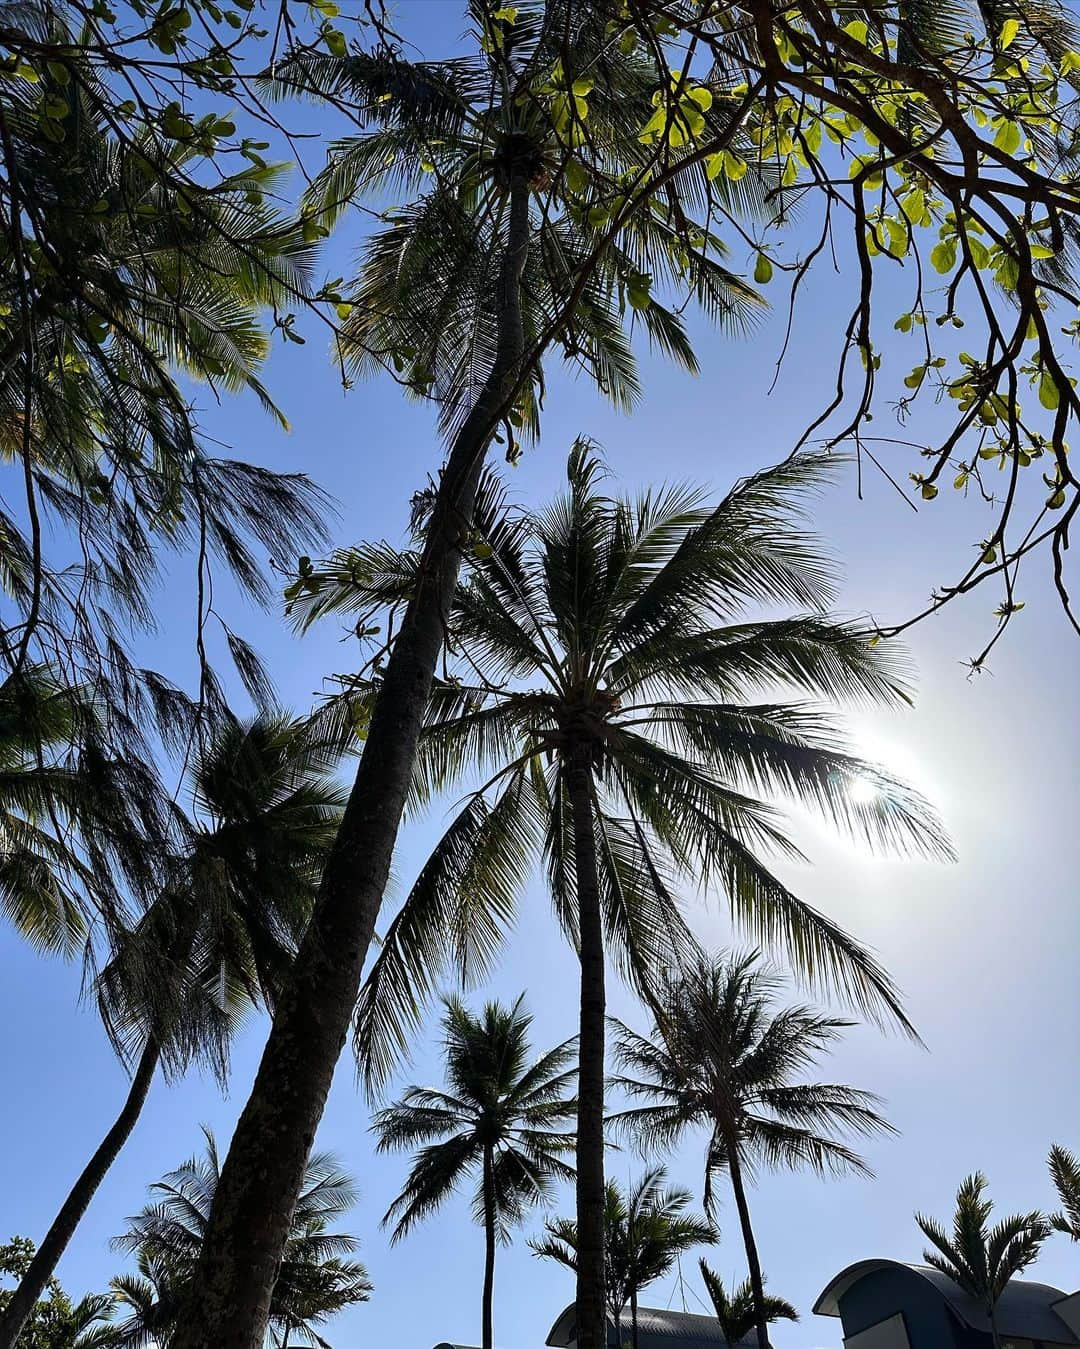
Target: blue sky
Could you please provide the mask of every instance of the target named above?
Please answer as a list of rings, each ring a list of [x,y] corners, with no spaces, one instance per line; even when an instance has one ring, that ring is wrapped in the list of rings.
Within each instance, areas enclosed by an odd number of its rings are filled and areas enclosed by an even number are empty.
[[[898,716],[852,715],[858,746],[912,779],[939,804],[960,854],[956,866],[871,858],[805,817],[793,824],[814,865],[784,871],[796,889],[877,949],[903,988],[927,1049],[865,1029],[852,1033],[824,1073],[883,1094],[900,1135],[867,1148],[877,1181],[820,1182],[807,1176],[763,1175],[751,1199],[769,1283],[803,1310],[802,1324],[776,1332],[778,1349],[837,1349],[839,1325],[810,1316],[812,1300],[837,1269],[865,1255],[918,1258],[915,1208],[947,1217],[957,1182],[974,1167],[985,1169],[1002,1212],[1052,1203],[1043,1159],[1052,1141],[1080,1148],[1080,1081],[1074,1063],[1080,1028],[1074,955],[1080,935],[1073,842],[1080,650],[1049,592],[1049,566],[1039,561],[1020,584],[1025,607],[984,675],[970,681],[963,664],[992,632],[995,598],[979,592],[913,631],[908,643],[920,675],[917,708]],[[522,501],[539,502],[558,486],[569,441],[584,432],[603,444],[613,474],[626,489],[672,477],[706,483],[718,495],[736,478],[785,454],[832,379],[846,274],[821,273],[806,292],[781,384],[767,394],[783,328],[773,317],[750,342],[733,342],[695,324],[703,373],[692,379],[643,354],[645,397],[632,419],[613,414],[585,385],[552,372],[542,439],[510,477]],[[64,1191],[116,1111],[126,1086],[91,1010],[77,1008],[79,969],[38,958],[3,929],[0,942],[4,1149],[0,1150],[0,1233],[42,1234]],[[341,503],[334,542],[403,533],[410,495],[441,458],[430,411],[404,401],[389,380],[340,391],[318,325],[306,323],[307,345],[275,353],[267,378],[294,425],[284,434],[246,397],[216,407],[203,393],[205,428],[241,458],[310,474]],[[392,1250],[377,1223],[404,1176],[405,1159],[373,1157],[367,1115],[346,1055],[338,1071],[319,1142],[336,1151],[358,1180],[362,1200],[348,1219],[377,1288],[372,1301],[336,1321],[329,1337],[336,1346],[478,1341],[482,1243],[464,1198]],[[984,530],[978,505],[948,491],[916,515],[873,474],[860,502],[850,473],[820,503],[815,523],[847,572],[840,609],[893,621],[920,609],[933,586],[955,574]],[[59,1272],[71,1291],[99,1288],[124,1262],[107,1245],[143,1201],[146,1184],[197,1148],[201,1122],[226,1139],[248,1091],[267,1026],[254,1020],[236,1045],[229,1096],[195,1074],[174,1088],[157,1083],[137,1132],[99,1194]],[[525,989],[540,1049],[574,1033],[575,963],[559,937],[541,887],[533,887],[499,973],[484,992],[510,998]],[[498,1257],[495,1336],[501,1349],[537,1349],[572,1290],[567,1275],[532,1258],[521,1237]],[[258,614],[233,601],[231,615],[268,658],[285,703],[302,711],[351,656],[332,626],[297,641],[275,615]],[[161,598],[161,631],[149,647],[160,666],[190,676],[195,596],[179,566]],[[456,0],[411,0],[400,7],[402,26],[428,49],[444,50],[461,26]],[[407,882],[445,817],[440,808],[402,833],[395,870]],[[1069,1291],[1080,1286],[1080,1252],[1059,1238],[1047,1246],[1037,1274]],[[648,1294],[644,1303],[702,1309],[694,1259]],[[689,898],[695,927],[715,946],[733,940],[722,895]],[[709,1257],[726,1278],[743,1276],[735,1216],[724,1205],[721,1243]],[[671,1176],[700,1191],[700,1144],[696,1140],[669,1160]],[[332,276],[346,269],[360,236],[353,221],[331,242],[326,265]],[[407,1080],[434,1081],[438,1065],[426,1039]],[[885,372],[897,381],[911,364],[896,337],[885,350]],[[611,1010],[642,1027],[642,1013],[615,983]],[[612,1153],[609,1170],[624,1179],[641,1171],[640,1158]],[[902,482],[913,466],[899,451],[890,462]]]

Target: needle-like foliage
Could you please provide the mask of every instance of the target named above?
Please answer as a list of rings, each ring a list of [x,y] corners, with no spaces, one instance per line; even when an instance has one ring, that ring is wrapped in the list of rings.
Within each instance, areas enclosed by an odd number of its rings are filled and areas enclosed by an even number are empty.
[[[490,1001],[477,1016],[457,1000],[447,998],[442,1026],[446,1089],[410,1087],[398,1101],[378,1112],[371,1123],[381,1153],[420,1146],[403,1189],[382,1220],[392,1227],[392,1242],[400,1240],[418,1222],[432,1215],[464,1181],[475,1181],[473,1211],[487,1238],[482,1316],[484,1349],[491,1349],[495,1241],[506,1242],[529,1208],[549,1201],[555,1184],[574,1175],[564,1156],[573,1149],[574,1137],[564,1126],[575,1117],[576,1104],[573,1095],[575,1041],[568,1040],[530,1063],[529,1029],[532,1019],[523,1011],[521,997],[510,1008]]]
[[[612,1117],[616,1127],[633,1137],[644,1150],[671,1148],[687,1131],[704,1130],[708,1136],[705,1171],[706,1210],[713,1212],[715,1175],[727,1172],[736,1203],[754,1292],[759,1345],[767,1349],[763,1280],[746,1195],[746,1182],[757,1168],[808,1168],[820,1174],[870,1174],[865,1162],[840,1135],[868,1135],[893,1131],[880,1112],[878,1097],[847,1085],[805,1082],[804,1075],[836,1042],[851,1022],[822,1014],[804,1005],[776,1008],[782,982],[754,953],[715,960],[703,955],[693,967],[669,980],[655,1002],[656,1023],[647,1037],[615,1021],[615,1056],[622,1071],[614,1082],[634,1103]]]
[[[111,1285],[118,1303],[130,1313],[113,1328],[108,1343],[118,1349],[141,1349],[150,1345],[169,1346],[185,1287],[192,1277],[221,1168],[213,1133],[205,1129],[206,1154],[193,1157],[150,1187],[154,1201],[129,1220],[128,1229],[113,1245],[136,1256],[138,1275],[120,1275]],[[292,1344],[330,1347],[316,1329],[344,1308],[367,1300],[373,1287],[362,1265],[350,1257],[358,1245],[354,1237],[332,1230],[332,1224],[356,1203],[355,1186],[332,1155],[318,1152],[309,1159],[271,1303],[268,1345]]]
[[[979,1302],[988,1317],[995,1349],[1000,1349],[1001,1341],[996,1318],[996,1306],[1008,1283],[1034,1262],[1050,1232],[1050,1224],[1039,1211],[1008,1216],[991,1228],[989,1222],[993,1206],[985,1194],[987,1182],[983,1173],[973,1173],[964,1180],[958,1189],[951,1233],[935,1219],[916,1213],[916,1223],[931,1245],[924,1253],[926,1263],[943,1273]]]

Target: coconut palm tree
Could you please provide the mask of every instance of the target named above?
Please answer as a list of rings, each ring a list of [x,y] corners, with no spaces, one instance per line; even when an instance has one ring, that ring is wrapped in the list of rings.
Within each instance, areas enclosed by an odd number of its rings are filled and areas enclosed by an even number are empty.
[[[710,1223],[685,1211],[691,1201],[691,1192],[680,1187],[664,1188],[666,1170],[659,1166],[650,1169],[624,1193],[613,1180],[606,1183],[604,1216],[606,1276],[605,1287],[609,1318],[618,1332],[624,1310],[629,1303],[631,1319],[631,1349],[638,1349],[638,1300],[639,1292],[666,1274],[682,1254],[696,1246],[715,1242],[718,1234]],[[552,1259],[577,1272],[580,1247],[577,1223],[569,1218],[546,1222],[546,1237],[529,1242],[536,1255]]]
[[[708,1131],[705,1173],[706,1210],[713,1211],[715,1175],[727,1172],[739,1217],[755,1304],[755,1322],[760,1349],[768,1344],[764,1281],[746,1193],[747,1182],[758,1167],[810,1168],[819,1173],[871,1174],[865,1163],[836,1133],[867,1135],[893,1131],[879,1111],[879,1098],[850,1086],[800,1081],[805,1071],[836,1042],[851,1021],[822,1015],[807,1006],[776,1007],[781,980],[752,953],[714,960],[702,954],[695,965],[669,979],[656,1000],[655,1025],[647,1038],[615,1021],[615,1055],[622,1071],[614,1082],[637,1103],[613,1116],[614,1124],[634,1138],[642,1148],[671,1147],[689,1128]]]
[[[193,1276],[221,1169],[213,1133],[204,1128],[205,1156],[193,1157],[150,1187],[155,1201],[129,1220],[128,1230],[113,1244],[136,1257],[138,1274],[119,1276],[110,1282],[118,1304],[129,1309],[129,1316],[114,1327],[108,1343],[116,1349],[140,1349],[151,1344],[171,1346],[187,1286]],[[355,1186],[331,1154],[318,1152],[309,1159],[271,1305],[269,1344],[285,1349],[290,1344],[329,1347],[316,1329],[346,1307],[368,1300],[372,1287],[363,1266],[349,1257],[358,1245],[354,1237],[330,1230],[331,1223],[356,1203]]]
[[[225,1077],[231,1032],[251,1006],[273,1006],[310,911],[318,869],[335,830],[342,801],[341,789],[329,778],[330,758],[305,730],[281,714],[230,724],[195,753],[189,772],[192,811],[184,825],[188,847],[170,861],[167,886],[135,926],[115,937],[115,952],[96,980],[97,1003],[113,1043],[134,1073],[121,1110],[70,1191],[0,1319],[0,1346],[14,1345],[28,1310],[36,1302],[98,1187],[136,1125],[160,1064],[174,1078],[200,1058]]]
[[[1080,1158],[1062,1146],[1056,1145],[1050,1149],[1049,1164],[1051,1175],[1062,1208],[1050,1218],[1053,1229],[1071,1237],[1073,1241],[1080,1242]]]
[[[262,1313],[308,1142],[313,1136],[350,1017],[388,878],[390,863],[486,453],[498,428],[535,430],[542,359],[553,347],[621,403],[637,393],[629,340],[631,322],[685,366],[693,359],[677,310],[662,293],[667,278],[715,318],[739,327],[757,305],[752,291],[726,270],[708,202],[717,189],[734,211],[766,197],[754,170],[734,183],[711,183],[688,138],[647,149],[638,138],[669,75],[649,47],[616,40],[599,8],[569,0],[527,0],[496,10],[471,2],[476,43],[467,54],[443,62],[409,62],[397,49],[296,54],[276,65],[268,84],[330,103],[361,124],[362,132],[338,145],[307,201],[313,226],[328,226],[349,200],[398,203],[362,255],[361,275],[343,294],[340,354],[348,371],[390,367],[411,391],[437,399],[449,452],[424,516],[423,561],[386,660],[341,838],[326,871],[314,926],[297,963],[292,990],[276,1018],[247,1112],[233,1137],[185,1346],[243,1344]],[[687,116],[735,144],[749,100],[694,87]],[[583,1268],[581,1301],[582,1349],[601,1349],[604,1295]]]
[[[1050,1225],[1039,1211],[1008,1216],[992,1228],[987,1228],[993,1206],[985,1194],[987,1182],[983,1173],[973,1173],[963,1181],[957,1192],[951,1236],[935,1219],[916,1213],[916,1223],[931,1245],[922,1255],[926,1263],[943,1273],[979,1302],[989,1320],[994,1349],[1001,1349],[1002,1343],[996,1320],[996,1306],[1009,1281],[1033,1263],[1050,1232]]]
[[[870,644],[862,627],[821,612],[831,593],[831,567],[800,529],[798,502],[828,468],[818,455],[794,460],[746,479],[715,508],[687,487],[660,489],[630,501],[604,492],[602,464],[590,443],[578,442],[568,456],[568,493],[537,513],[509,515],[494,483],[481,501],[467,580],[447,617],[452,662],[433,693],[413,775],[417,801],[480,775],[390,926],[362,993],[356,1037],[362,1072],[377,1087],[414,1031],[420,1008],[449,963],[475,978],[489,966],[532,867],[542,858],[557,917],[580,962],[580,1059],[577,1179],[582,1272],[602,1256],[605,954],[648,1000],[656,997],[664,972],[691,958],[694,948],[672,886],[680,879],[721,887],[738,922],[788,953],[799,971],[864,1009],[908,1027],[893,983],[867,950],[791,892],[765,860],[766,851],[797,855],[771,799],[778,794],[809,805],[870,843],[942,855],[949,849],[932,811],[916,793],[848,752],[833,719],[813,705],[776,701],[780,687],[819,699],[854,698],[889,705],[908,699],[907,687],[896,655]],[[413,585],[419,560],[381,544],[312,576],[311,606],[364,613],[370,597]],[[364,719],[379,682],[356,679],[329,712],[349,727]],[[793,616],[763,617],[756,610],[764,604],[809,609]]]
[[[753,1289],[749,1277],[729,1294],[721,1279],[702,1258],[699,1263],[700,1271],[727,1345],[734,1349],[756,1330],[757,1316]],[[795,1308],[783,1298],[766,1293],[763,1297],[763,1308],[767,1325],[779,1320],[798,1321],[799,1317]]]
[[[531,1206],[548,1200],[554,1183],[574,1176],[563,1155],[573,1149],[574,1136],[558,1127],[574,1117],[576,1102],[569,1093],[575,1076],[573,1040],[568,1040],[530,1064],[529,1030],[532,1023],[519,998],[510,1008],[491,1001],[475,1016],[456,998],[447,998],[442,1024],[446,1090],[411,1086],[397,1102],[377,1112],[371,1126],[382,1152],[427,1144],[416,1153],[407,1182],[382,1221],[393,1225],[392,1242],[397,1242],[418,1222],[434,1213],[464,1181],[477,1181],[473,1209],[484,1230],[485,1256],[482,1302],[482,1347],[492,1349],[494,1269],[497,1241],[508,1241],[510,1230]]]

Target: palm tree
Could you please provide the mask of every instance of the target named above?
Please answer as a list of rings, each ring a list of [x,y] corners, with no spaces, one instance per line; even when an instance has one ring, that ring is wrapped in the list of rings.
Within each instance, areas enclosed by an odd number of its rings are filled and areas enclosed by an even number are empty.
[[[156,1200],[130,1219],[127,1232],[113,1244],[136,1256],[138,1274],[119,1276],[110,1283],[119,1304],[130,1308],[130,1316],[114,1328],[108,1343],[116,1349],[141,1349],[149,1344],[171,1345],[187,1288],[194,1274],[221,1168],[213,1135],[205,1128],[206,1156],[191,1158],[150,1188]],[[269,1311],[270,1343],[282,1349],[290,1344],[329,1347],[316,1328],[346,1307],[368,1300],[372,1287],[363,1266],[349,1257],[358,1244],[353,1237],[330,1230],[330,1224],[356,1203],[355,1187],[331,1154],[317,1153],[309,1159]]]
[[[573,1117],[577,1102],[567,1094],[574,1079],[574,1040],[566,1041],[530,1064],[529,1030],[531,1023],[520,998],[509,1008],[489,1001],[478,1016],[469,1012],[457,998],[447,998],[443,1020],[446,1091],[411,1086],[398,1101],[377,1113],[371,1127],[378,1137],[379,1152],[427,1144],[415,1156],[407,1183],[382,1220],[393,1225],[392,1241],[399,1241],[415,1223],[433,1214],[464,1180],[477,1180],[473,1210],[485,1230],[485,1258],[482,1303],[482,1349],[492,1349],[494,1268],[497,1240],[508,1241],[511,1226],[520,1222],[527,1208],[548,1199],[554,1182],[573,1177],[573,1170],[561,1157],[573,1148],[573,1135],[557,1127]]]
[[[644,1148],[672,1146],[690,1127],[708,1129],[705,1177],[706,1211],[713,1209],[713,1177],[727,1171],[740,1222],[755,1305],[755,1322],[760,1349],[766,1349],[768,1338],[764,1283],[745,1186],[757,1167],[809,1167],[819,1173],[871,1173],[863,1160],[834,1133],[841,1131],[863,1135],[893,1131],[878,1110],[879,1098],[846,1085],[808,1083],[798,1079],[852,1022],[822,1015],[805,1005],[776,1009],[776,996],[782,982],[753,953],[714,960],[702,955],[695,965],[670,979],[657,998],[653,1032],[646,1038],[615,1021],[615,1054],[622,1071],[615,1083],[637,1103],[612,1118]]]
[[[702,1257],[699,1263],[701,1274],[727,1345],[733,1349],[755,1330],[758,1321],[753,1288],[749,1277],[729,1294],[720,1278]],[[767,1325],[779,1320],[798,1321],[799,1317],[795,1308],[783,1298],[765,1293],[762,1300]]]
[[[963,1181],[957,1192],[951,1235],[934,1219],[916,1213],[916,1223],[933,1246],[922,1255],[926,1263],[944,1274],[980,1303],[989,1320],[994,1349],[1001,1349],[1001,1340],[996,1321],[996,1306],[1009,1281],[1033,1263],[1050,1232],[1050,1225],[1039,1211],[1008,1216],[989,1230],[987,1225],[994,1205],[983,1195],[988,1181],[982,1173],[973,1173]]]
[[[820,612],[831,594],[829,565],[797,527],[797,497],[815,486],[827,466],[820,456],[797,459],[744,480],[714,509],[687,488],[660,489],[633,501],[604,494],[600,461],[590,444],[578,442],[568,459],[569,492],[542,512],[508,516],[495,484],[486,485],[467,582],[459,592],[447,627],[454,662],[434,691],[418,752],[413,792],[419,802],[477,772],[484,786],[468,795],[390,927],[362,994],[355,1041],[369,1086],[377,1087],[414,1031],[420,1008],[449,962],[476,978],[489,965],[533,864],[542,857],[558,920],[579,955],[581,980],[578,1194],[583,1272],[602,1255],[605,950],[646,999],[655,999],[664,972],[692,958],[694,947],[672,888],[676,879],[723,886],[734,916],[763,940],[783,946],[801,972],[870,1012],[909,1027],[890,977],[863,947],[792,893],[763,860],[764,850],[795,853],[771,800],[777,793],[808,804],[872,843],[944,854],[948,846],[929,806],[893,778],[849,754],[833,721],[814,707],[775,700],[784,684],[803,695],[897,703],[909,696],[897,660],[869,643],[863,628]],[[381,544],[313,578],[312,607],[363,613],[366,601],[412,585],[420,561]],[[357,678],[328,712],[349,727],[363,719],[379,685]],[[745,611],[770,602],[818,609],[788,618],[747,617]]]
[[[168,867],[168,884],[135,926],[115,936],[115,954],[96,979],[97,1004],[114,1045],[134,1074],[121,1110],[70,1191],[0,1319],[0,1346],[14,1346],[26,1315],[40,1295],[96,1191],[137,1123],[160,1063],[175,1078],[199,1057],[225,1077],[230,1032],[252,1005],[272,1008],[310,911],[318,869],[336,827],[343,794],[329,776],[330,762],[323,746],[281,714],[227,725],[195,754],[189,771],[193,815],[184,825],[189,845]]]
[[[691,1201],[690,1191],[677,1187],[665,1189],[666,1170],[658,1165],[645,1173],[625,1194],[613,1180],[606,1183],[604,1216],[605,1284],[608,1313],[617,1333],[628,1302],[631,1310],[631,1349],[638,1349],[638,1296],[641,1290],[665,1275],[684,1252],[696,1246],[716,1242],[717,1234],[711,1223],[684,1212]],[[546,1223],[546,1237],[529,1242],[535,1254],[554,1260],[577,1272],[580,1248],[578,1223],[567,1218]]]
[[[1050,1149],[1049,1164],[1051,1175],[1062,1208],[1049,1219],[1053,1229],[1071,1237],[1073,1241],[1080,1242],[1080,1158],[1062,1146],[1056,1145]]]
[[[185,1349],[211,1342],[231,1348],[249,1341],[275,1269],[289,1208],[350,1019],[387,881],[392,854],[485,457],[499,424],[535,430],[541,359],[554,346],[610,395],[625,403],[638,388],[627,337],[631,321],[685,365],[693,360],[676,306],[667,307],[659,291],[668,277],[718,319],[741,325],[756,306],[754,294],[723,267],[723,246],[709,223],[710,184],[689,140],[648,150],[639,139],[658,85],[669,80],[654,52],[615,41],[600,10],[571,0],[524,1],[498,10],[471,3],[477,41],[472,53],[442,62],[408,62],[398,50],[298,53],[275,68],[270,84],[332,103],[360,123],[364,131],[335,147],[307,202],[315,224],[329,225],[348,200],[401,201],[363,255],[360,277],[344,295],[340,353],[349,371],[389,366],[409,389],[438,400],[448,454],[424,516],[423,558],[381,677],[342,834],[325,873],[317,916],[266,1049],[249,1110],[241,1119],[226,1165]],[[695,93],[702,123],[735,142],[749,100]],[[581,1301],[582,1349],[602,1349],[603,1295],[584,1269]],[[733,210],[765,199],[764,184],[751,174],[718,189]]]

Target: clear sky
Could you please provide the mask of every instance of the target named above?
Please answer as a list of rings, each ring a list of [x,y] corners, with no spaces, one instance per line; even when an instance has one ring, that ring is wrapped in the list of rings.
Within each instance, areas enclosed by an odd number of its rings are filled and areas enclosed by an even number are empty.
[[[1080,649],[1049,593],[1049,568],[1040,562],[1020,584],[1025,606],[984,676],[969,681],[963,664],[992,632],[994,598],[979,592],[910,634],[921,685],[916,709],[898,716],[852,716],[859,746],[920,785],[941,808],[961,858],[956,866],[871,858],[805,818],[794,825],[814,864],[786,869],[796,889],[877,949],[902,987],[928,1050],[860,1029],[831,1060],[823,1074],[882,1093],[901,1135],[867,1148],[878,1179],[820,1182],[808,1176],[763,1175],[751,1198],[769,1283],[802,1310],[801,1325],[776,1331],[777,1349],[838,1349],[839,1323],[811,1316],[811,1303],[831,1276],[852,1260],[877,1255],[914,1260],[921,1250],[913,1209],[949,1216],[956,1185],[969,1170],[984,1168],[1002,1212],[1052,1204],[1044,1157],[1053,1140],[1080,1149],[1080,1017],[1075,957],[1080,933],[1074,847]],[[735,343],[696,326],[703,374],[694,380],[643,354],[645,397],[633,419],[612,414],[583,383],[552,377],[540,446],[529,450],[511,481],[523,502],[542,501],[558,486],[568,444],[580,432],[602,443],[616,479],[628,489],[670,477],[705,482],[719,495],[740,475],[784,455],[832,378],[842,295],[850,278],[823,272],[805,295],[781,385],[767,395],[783,325],[771,319],[752,341]],[[76,1008],[80,970],[38,958],[4,929],[0,931],[1,1121],[0,1232],[40,1237],[67,1187],[117,1110],[126,1084],[91,1010]],[[341,393],[327,357],[322,329],[307,321],[308,345],[275,355],[268,379],[295,427],[285,435],[247,398],[205,408],[204,425],[239,457],[312,475],[341,502],[334,541],[403,534],[410,495],[441,460],[431,415],[385,381]],[[392,1250],[377,1223],[405,1174],[404,1158],[375,1159],[347,1055],[340,1067],[319,1138],[357,1177],[362,1199],[348,1220],[376,1286],[372,1301],[337,1320],[329,1333],[334,1346],[389,1344],[425,1349],[439,1341],[478,1342],[482,1241],[464,1198]],[[871,476],[861,503],[849,476],[821,502],[816,524],[847,570],[841,609],[896,621],[922,607],[932,587],[956,573],[983,528],[977,505],[949,492],[916,516],[885,483]],[[136,1133],[97,1197],[59,1271],[71,1292],[101,1287],[124,1263],[107,1245],[144,1199],[146,1184],[199,1147],[198,1124],[210,1124],[224,1143],[249,1089],[266,1025],[254,1020],[236,1045],[229,1096],[195,1074],[173,1088],[157,1083]],[[484,992],[510,998],[525,990],[541,1049],[574,1032],[577,974],[539,885],[531,890],[502,967]],[[498,1256],[495,1336],[500,1349],[538,1349],[572,1291],[568,1275],[531,1257],[522,1236]],[[276,616],[239,612],[239,624],[269,659],[285,704],[302,711],[351,654],[332,627],[297,642]],[[161,634],[148,648],[160,667],[189,674],[195,596],[179,567],[161,599]],[[406,0],[401,23],[428,51],[442,51],[461,27],[457,0]],[[1080,1287],[1080,1250],[1059,1238],[1047,1245],[1036,1274],[1069,1291]],[[395,870],[407,882],[444,818],[440,810],[402,833]],[[694,1259],[642,1301],[702,1310]],[[711,945],[733,940],[722,895],[692,899],[694,926]],[[736,1218],[724,1204],[721,1244],[709,1257],[726,1278],[743,1277]],[[700,1192],[700,1140],[668,1159],[672,1176]],[[326,264],[332,276],[349,267],[361,226],[351,221],[332,244]],[[434,1081],[439,1069],[425,1040],[407,1080]],[[642,1013],[614,982],[611,1010],[644,1029]],[[613,1152],[608,1169],[624,1179],[641,1171],[640,1158]],[[885,367],[898,379],[912,361],[888,348]],[[901,482],[913,466],[900,453],[891,461]]]

